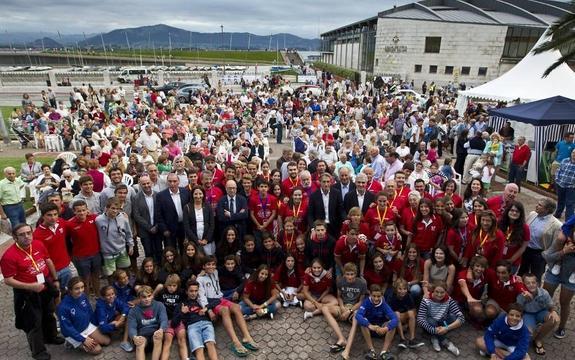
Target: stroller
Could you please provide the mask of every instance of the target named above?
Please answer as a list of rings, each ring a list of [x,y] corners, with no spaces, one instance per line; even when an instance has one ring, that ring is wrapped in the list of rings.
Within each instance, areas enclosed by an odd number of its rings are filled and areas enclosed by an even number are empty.
[[[20,143],[20,148],[26,148],[29,142],[35,141],[32,135],[28,134],[26,134],[23,130],[13,126],[12,125],[12,129],[17,136]]]

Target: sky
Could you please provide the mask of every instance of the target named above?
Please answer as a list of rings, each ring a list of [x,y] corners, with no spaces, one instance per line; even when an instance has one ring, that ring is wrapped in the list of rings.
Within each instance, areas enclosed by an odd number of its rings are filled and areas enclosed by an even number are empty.
[[[351,1],[315,0],[294,0],[290,1],[268,0],[249,0],[245,1],[229,0],[100,0],[92,1],[78,0],[0,0],[0,12],[3,16],[0,25],[0,32],[10,32],[37,31],[66,34],[97,33],[110,31],[116,29],[153,25],[162,23],[187,30],[202,32],[219,32],[222,24],[225,32],[248,32],[259,35],[287,32],[306,38],[318,38],[320,33],[354,22],[377,15],[379,11],[412,2],[407,0],[355,0]]]

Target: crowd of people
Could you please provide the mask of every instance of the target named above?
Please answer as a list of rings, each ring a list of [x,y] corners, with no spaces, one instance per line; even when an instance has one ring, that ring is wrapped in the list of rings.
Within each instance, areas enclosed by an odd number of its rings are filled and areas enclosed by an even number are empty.
[[[496,359],[527,359],[530,345],[538,355],[545,355],[544,341],[549,334],[563,339],[575,286],[574,208],[568,205],[564,224],[559,220],[563,209],[550,199],[541,197],[532,212],[516,199],[530,153],[522,137],[515,138],[508,124],[498,133],[489,128],[481,105],[460,115],[454,108],[454,95],[437,87],[423,104],[408,98],[389,97],[371,86],[337,81],[327,74],[322,75],[323,96],[302,93],[282,94],[278,77],[246,85],[241,92],[209,90],[193,94],[189,105],[178,104],[173,94],[137,88],[131,101],[119,89],[76,88],[67,103],[50,97],[40,106],[24,101],[20,119],[33,128],[43,121],[69,145],[76,140],[82,149],[73,162],[60,156],[53,165],[39,163],[29,153],[19,172],[7,166],[0,187],[1,218],[11,220],[14,243],[1,258],[0,265],[6,284],[14,289],[16,327],[25,331],[34,359],[50,359],[45,343],[61,344],[96,355],[118,334],[121,348],[141,360],[151,351],[153,359],[167,359],[175,342],[180,359],[218,359],[213,322],[220,320],[238,358],[262,348],[248,325],[251,320],[276,317],[283,307],[302,307],[302,321],[321,315],[338,338],[325,349],[348,360],[358,327],[367,345],[367,359],[392,359],[393,337],[399,337],[399,349],[421,348],[427,338],[435,351],[461,352],[449,336],[466,322],[486,332],[475,343],[481,354]],[[490,195],[494,174],[515,139],[510,179],[501,195]],[[38,224],[27,224],[20,196],[25,185],[34,187],[40,214]],[[557,176],[574,176],[575,150],[560,162]],[[274,162],[269,161],[274,137],[278,144],[287,139],[293,144]],[[373,337],[384,337],[381,353],[374,348]],[[340,322],[352,322],[346,337]],[[559,306],[551,299],[560,286]],[[58,335],[54,306],[62,335]],[[574,182],[558,184],[568,189]]]

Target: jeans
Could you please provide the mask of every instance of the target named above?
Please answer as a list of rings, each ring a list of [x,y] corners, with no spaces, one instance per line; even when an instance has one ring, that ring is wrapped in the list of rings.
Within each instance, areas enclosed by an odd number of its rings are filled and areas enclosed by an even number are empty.
[[[542,256],[542,250],[534,249],[527,247],[525,251],[522,256],[521,265],[519,269],[518,275],[522,276],[526,273],[532,273],[537,276],[538,281],[541,281],[542,276],[545,271],[546,262]]]
[[[569,188],[560,186],[556,184],[556,191],[558,200],[557,204],[557,208],[555,213],[555,217],[561,218],[562,213],[565,208],[565,218],[566,220],[573,216],[575,208],[575,188]]]
[[[17,203],[19,204],[5,205],[3,206],[3,210],[6,215],[10,221],[13,229],[16,225],[27,222],[26,221],[25,211],[22,203]]]
[[[58,271],[57,272],[58,280],[60,284],[60,290],[63,295],[67,289],[68,285],[68,283],[72,277],[72,272],[69,266],[67,266]]]
[[[409,289],[410,293],[414,300],[419,299],[422,297],[423,290],[419,284],[412,284]]]
[[[246,302],[241,301],[239,304],[244,315],[250,315],[254,314],[254,310],[245,303]],[[267,306],[267,312],[270,313],[275,313],[277,309],[276,307],[276,303],[275,301],[268,305]]]
[[[518,185],[518,187],[520,187],[525,175],[525,168],[511,162],[509,170],[508,179],[509,183],[514,183]]]
[[[276,136],[277,144],[282,144],[283,132],[283,125],[281,124],[277,124],[276,127],[277,131]]]

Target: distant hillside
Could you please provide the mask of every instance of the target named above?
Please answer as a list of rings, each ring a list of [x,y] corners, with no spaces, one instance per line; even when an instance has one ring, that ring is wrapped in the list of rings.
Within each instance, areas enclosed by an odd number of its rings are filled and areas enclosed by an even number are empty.
[[[45,38],[35,40],[35,41],[28,43],[27,44],[28,47],[39,49],[46,49],[63,48],[64,46],[58,42],[48,37],[43,37]]]
[[[189,48],[210,49],[230,49],[230,42],[232,49],[252,49],[256,50],[293,48],[301,50],[318,50],[320,43],[320,39],[306,39],[290,34],[283,33],[264,36],[247,33],[204,33],[194,32],[161,24],[134,28],[118,29],[101,35],[96,35],[79,42],[80,47],[102,48],[102,37],[106,47],[144,49],[160,48],[167,49],[171,46],[172,49],[185,49]]]

